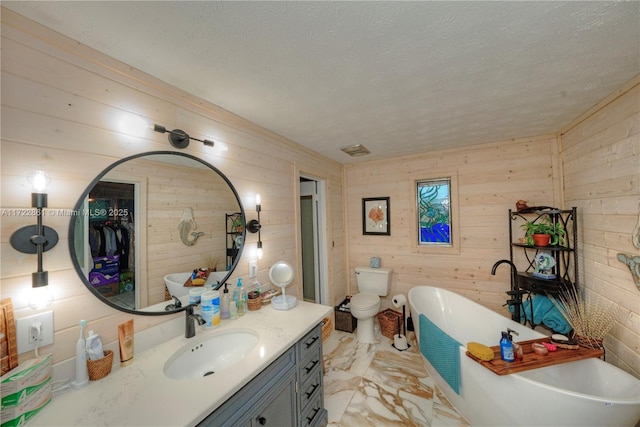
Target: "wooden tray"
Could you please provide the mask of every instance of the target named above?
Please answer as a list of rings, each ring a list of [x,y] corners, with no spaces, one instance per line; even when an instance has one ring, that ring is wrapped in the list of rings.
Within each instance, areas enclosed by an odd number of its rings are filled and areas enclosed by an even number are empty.
[[[593,349],[581,347],[577,349],[565,349],[559,348],[554,352],[550,352],[546,355],[539,355],[533,352],[531,345],[533,343],[551,342],[548,337],[540,339],[516,342],[522,346],[523,352],[523,360],[520,361],[508,362],[503,361],[500,356],[500,346],[495,346],[491,347],[494,353],[494,359],[490,361],[483,361],[471,355],[467,350],[466,355],[492,371],[498,375],[505,375],[553,365],[575,361],[593,357],[602,357],[605,351],[598,349]]]
[[[183,286],[186,287],[201,287],[205,285],[194,285],[192,282],[192,280],[190,276],[185,282]],[[204,275],[202,278],[206,281],[213,270],[214,269],[209,268],[204,274]]]

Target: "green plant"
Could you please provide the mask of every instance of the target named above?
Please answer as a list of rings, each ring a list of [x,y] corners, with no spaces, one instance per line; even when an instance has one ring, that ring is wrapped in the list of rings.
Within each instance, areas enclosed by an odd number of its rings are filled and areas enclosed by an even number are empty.
[[[234,218],[232,224],[232,229],[235,230],[241,230],[243,226],[243,222],[241,217],[239,216],[238,216]]]
[[[533,221],[526,221],[522,226],[525,231],[524,243],[532,247],[534,244],[533,234],[547,234],[551,236],[551,240],[550,244],[553,245],[564,244],[565,240],[565,231],[561,222],[552,223],[548,217],[541,217]]]

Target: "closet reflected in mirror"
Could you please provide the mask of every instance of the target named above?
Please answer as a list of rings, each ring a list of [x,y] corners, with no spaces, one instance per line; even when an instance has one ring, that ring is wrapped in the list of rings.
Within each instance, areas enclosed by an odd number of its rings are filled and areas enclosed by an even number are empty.
[[[163,279],[166,275],[191,272],[197,268],[219,273],[211,276],[222,283],[229,277],[242,253],[235,238],[229,238],[228,223],[229,213],[244,219],[244,213],[237,192],[226,176],[213,166],[193,156],[179,152],[154,152],[135,155],[114,163],[96,177],[79,199],[70,226],[70,251],[74,265],[80,277],[91,292],[107,304],[124,311],[140,314],[164,314],[167,303],[173,301]]]

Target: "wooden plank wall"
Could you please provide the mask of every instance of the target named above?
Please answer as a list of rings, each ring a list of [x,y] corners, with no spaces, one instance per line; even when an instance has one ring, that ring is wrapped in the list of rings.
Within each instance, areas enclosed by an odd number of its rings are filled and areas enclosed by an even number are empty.
[[[298,198],[298,174],[302,173],[326,180],[328,209],[329,275],[331,298],[337,299],[345,295],[343,221],[342,166],[222,109],[197,98],[9,11],[2,8],[2,49],[1,210],[30,207],[30,191],[25,176],[34,169],[44,169],[54,178],[49,191],[49,213],[43,222],[59,231],[59,244],[45,255],[44,262],[54,294],[54,345],[43,348],[41,352],[52,352],[55,363],[72,357],[78,335],[78,323],[83,318],[107,343],[117,340],[117,324],[134,317],[136,332],[158,324],[172,316],[133,316],[119,312],[100,302],[85,288],[73,269],[68,248],[69,216],[58,212],[72,210],[80,195],[98,173],[118,159],[142,152],[171,149],[166,136],[152,131],[151,124],[158,123],[170,129],[181,128],[198,138],[212,139],[218,144],[213,148],[194,142],[184,151],[206,161],[225,173],[236,188],[250,219],[255,218],[254,204],[256,192],[262,195],[262,234],[264,257],[259,263],[259,280],[268,283],[268,267],[280,259],[299,267]],[[18,253],[9,244],[10,235],[19,227],[34,223],[34,217],[3,216],[0,228],[2,295],[13,299],[17,318],[34,314],[25,304],[23,294],[30,286],[31,274],[36,268],[35,256]],[[144,119],[150,126],[135,132],[123,130],[119,122],[133,116]],[[254,251],[246,250],[233,277],[248,275],[248,260],[256,255]],[[289,293],[301,294],[299,274]],[[248,235],[247,249],[257,241],[257,235]],[[220,143],[228,145],[228,151],[221,150]],[[34,357],[30,351],[21,358]]]
[[[211,170],[203,169],[201,164],[192,161],[197,167],[167,164],[138,158],[125,162],[109,172],[105,179],[131,177],[132,181],[143,182],[146,186],[146,193],[141,203],[145,204],[146,223],[142,228],[146,231],[145,264],[139,267],[148,273],[140,288],[145,291],[143,298],[149,306],[165,300],[165,288],[163,277],[168,274],[176,272],[188,272],[196,268],[217,268],[220,272],[226,269],[226,222],[225,214],[239,211],[237,201],[226,183],[218,174]],[[182,242],[178,226],[183,214],[183,208],[191,208],[199,231],[204,233],[193,246],[185,246]],[[216,197],[206,197],[207,192],[213,192]],[[138,240],[138,248],[142,244]]]
[[[583,115],[561,133],[565,199],[567,206],[577,206],[581,215],[580,234],[581,263],[580,270],[582,282],[589,291],[594,292],[623,307],[623,317],[605,340],[607,360],[640,378],[640,290],[634,282],[627,266],[616,259],[618,252],[640,256],[640,250],[632,245],[631,234],[640,220],[640,76],[636,78]]]
[[[392,291],[390,297],[397,293],[407,294],[410,288],[420,285],[430,285],[448,288],[464,295],[494,310],[504,312],[505,291],[509,289],[510,269],[502,265],[495,276],[491,276],[491,267],[497,260],[509,258],[508,208],[515,209],[516,200],[525,199],[533,206],[540,205],[555,206],[558,198],[555,190],[553,162],[556,156],[556,136],[543,136],[483,144],[462,149],[455,149],[347,166],[345,180],[349,258],[348,269],[350,292],[357,292],[354,270],[355,266],[368,266],[370,256],[381,256],[382,266],[393,268]],[[459,253],[420,253],[414,244],[416,223],[414,211],[415,199],[414,180],[436,177],[457,175],[458,185],[460,240]],[[362,198],[390,196],[391,236],[362,235]],[[389,305],[389,298],[385,298],[384,305]]]

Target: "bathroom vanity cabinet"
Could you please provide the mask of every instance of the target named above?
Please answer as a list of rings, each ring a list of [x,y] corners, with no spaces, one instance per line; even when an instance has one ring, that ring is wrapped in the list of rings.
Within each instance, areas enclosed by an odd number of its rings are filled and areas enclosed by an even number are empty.
[[[203,420],[198,426],[275,426],[279,427],[296,426],[323,426],[327,424],[327,412],[324,408],[323,395],[322,350],[322,326],[319,324],[239,391]]]
[[[520,308],[522,304],[523,298],[530,298],[535,294],[558,296],[560,292],[577,287],[579,282],[579,272],[576,260],[578,255],[577,222],[577,212],[575,207],[568,210],[563,210],[552,208],[541,208],[524,211],[517,211],[509,210],[510,261],[516,265],[518,272],[512,281],[507,304],[512,308],[512,319],[520,322]],[[539,222],[547,219],[553,224],[560,224],[566,233],[557,245],[541,246],[530,246],[518,239],[525,234],[522,225],[527,221]],[[544,278],[536,276],[535,272],[538,256],[544,252],[553,260],[555,265],[551,271],[555,278]],[[531,328],[540,323],[531,317]]]

